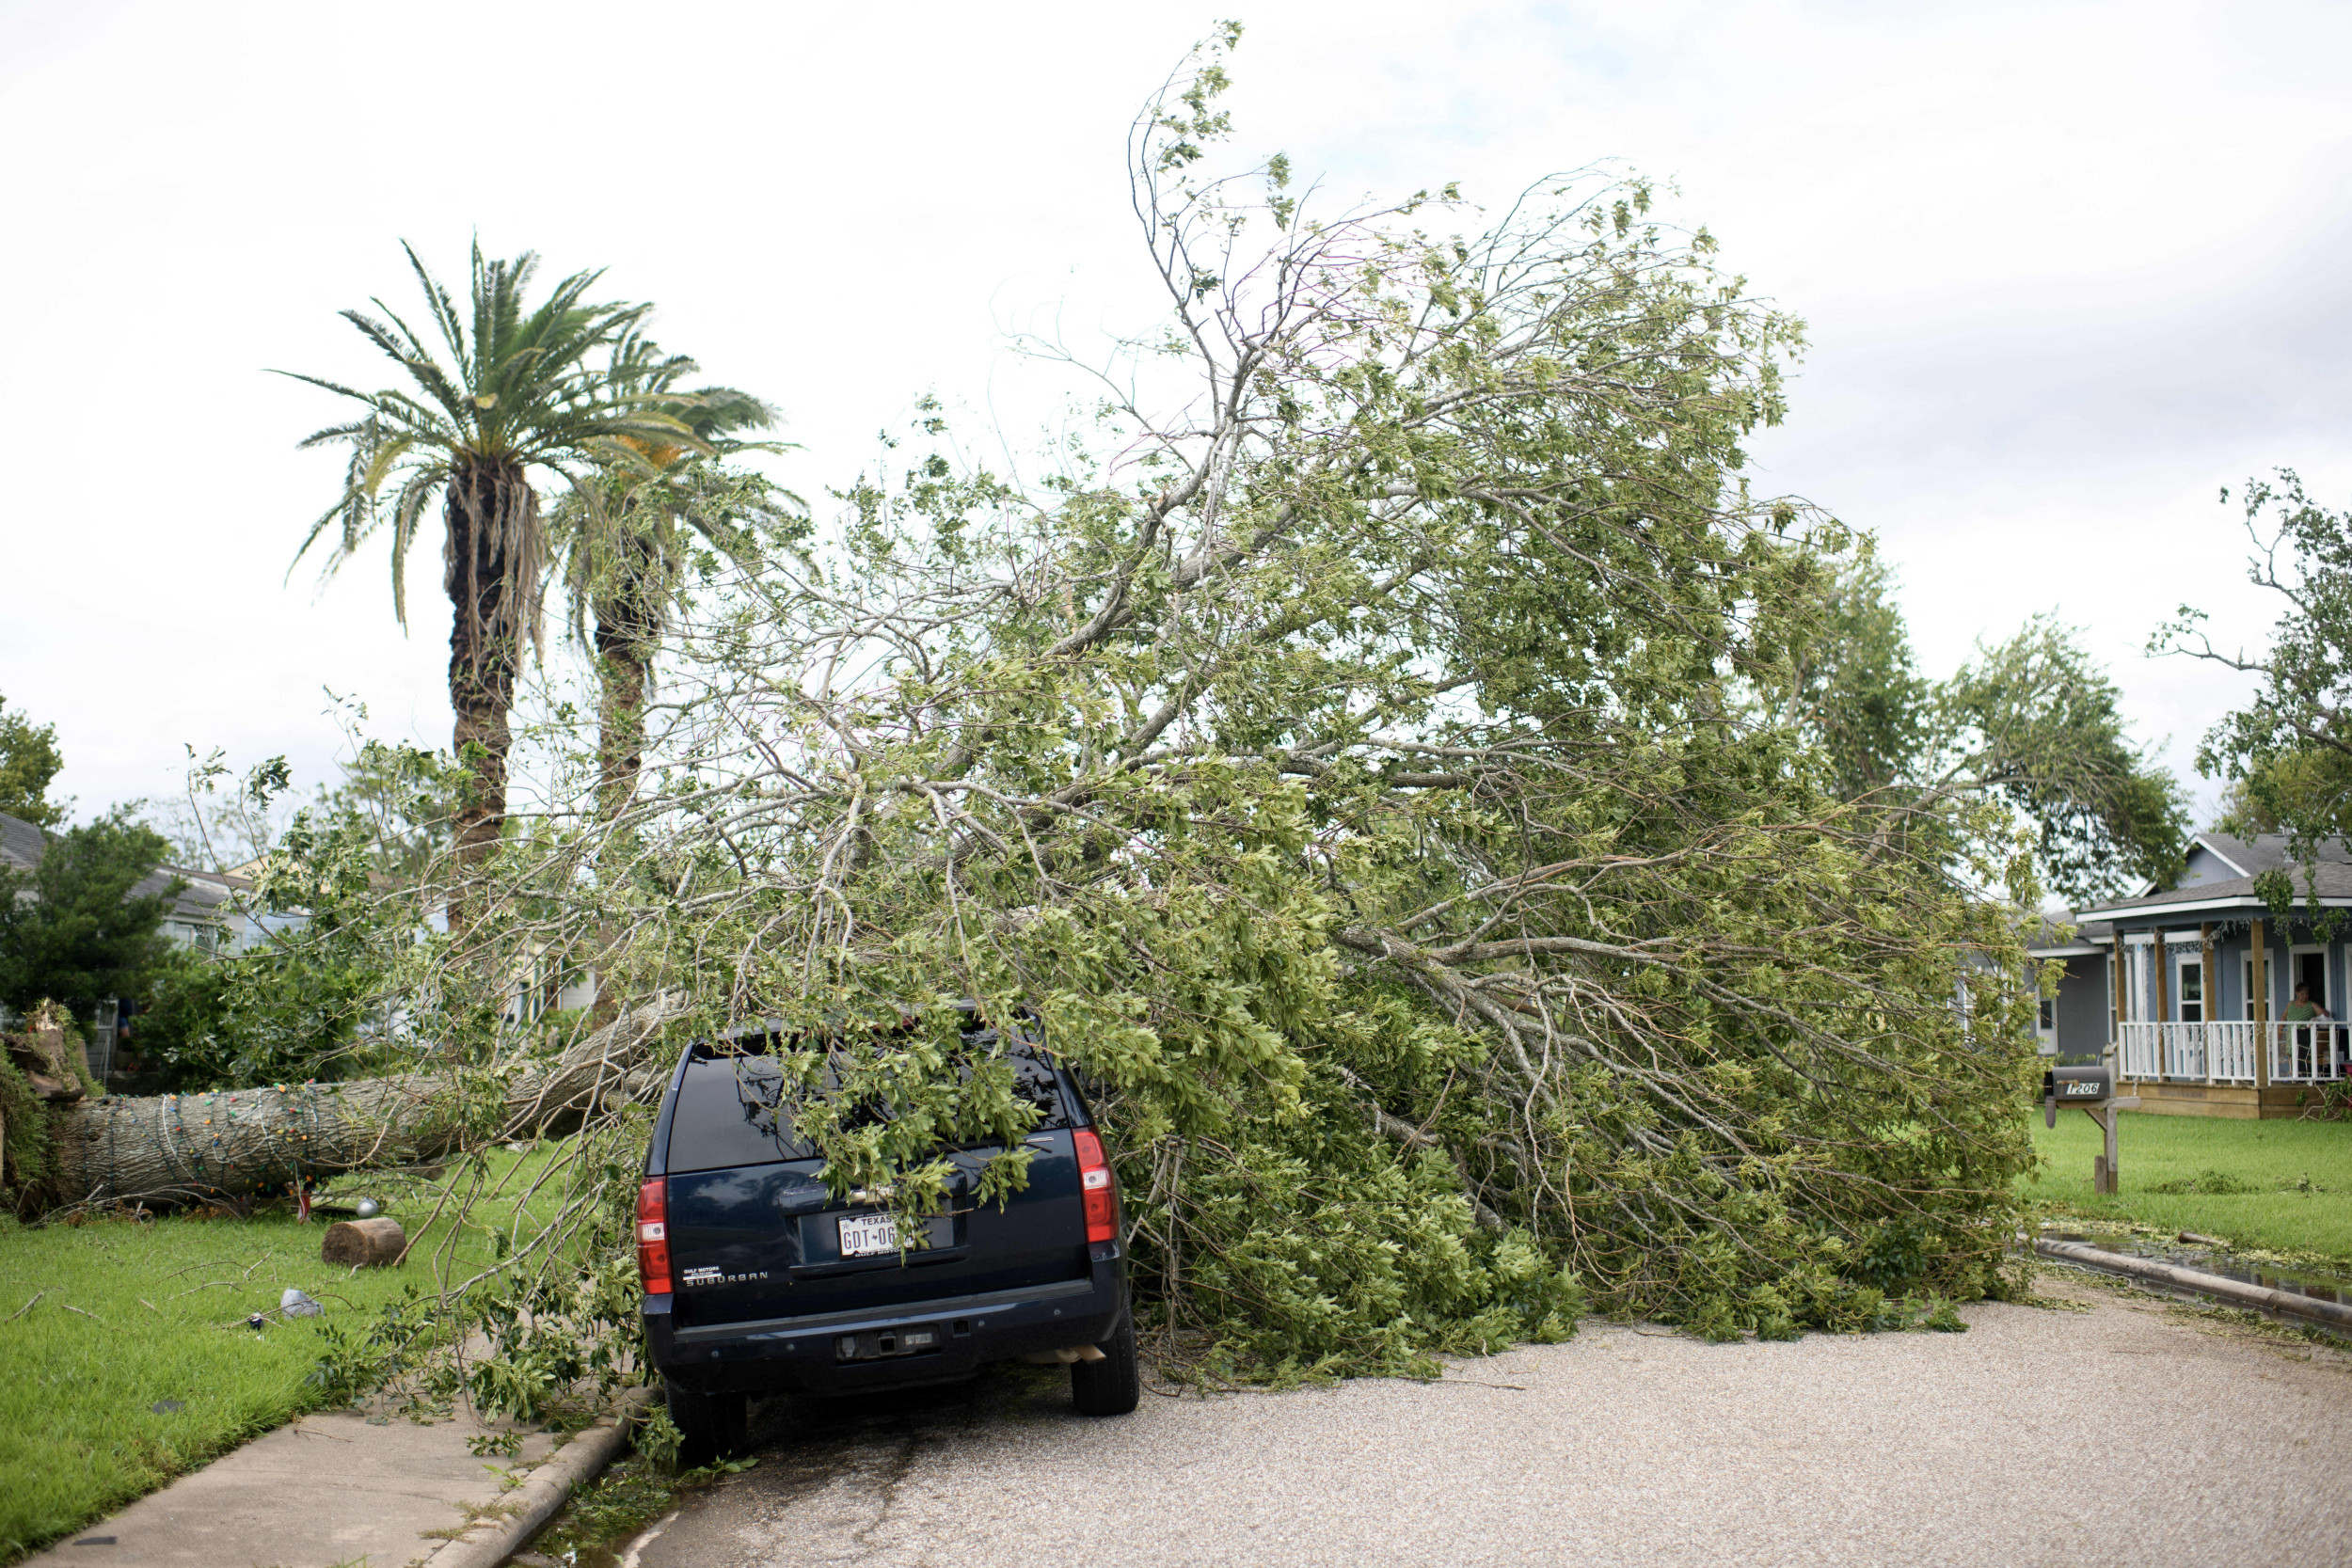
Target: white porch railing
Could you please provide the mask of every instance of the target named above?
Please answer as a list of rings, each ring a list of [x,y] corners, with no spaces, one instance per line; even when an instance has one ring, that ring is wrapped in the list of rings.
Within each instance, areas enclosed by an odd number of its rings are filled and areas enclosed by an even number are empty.
[[[2272,1033],[2269,1078],[2274,1083],[2337,1082],[2352,1074],[2352,1029],[2342,1023],[2279,1023],[2268,1026]]]
[[[2224,1022],[2205,1023],[2137,1022],[2121,1024],[2119,1074],[2124,1078],[2185,1083],[2252,1085],[2257,1080],[2257,1054],[2267,1054],[2268,1081],[2274,1084],[2333,1082],[2352,1077],[2352,1025],[2331,1022]]]

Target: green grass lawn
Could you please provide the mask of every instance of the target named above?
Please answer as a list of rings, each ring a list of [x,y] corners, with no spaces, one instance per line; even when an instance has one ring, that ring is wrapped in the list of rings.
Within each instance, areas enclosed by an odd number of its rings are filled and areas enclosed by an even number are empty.
[[[2122,1113],[2119,1119],[2120,1196],[2101,1198],[2091,1193],[2091,1161],[2103,1148],[2102,1132],[2087,1115],[2061,1111],[2056,1130],[2045,1129],[2038,1113],[2031,1120],[2033,1138],[2050,1163],[2027,1193],[2058,1213],[2212,1235],[2241,1248],[2352,1261],[2352,1122],[2230,1119]]]
[[[323,1323],[363,1330],[411,1285],[434,1291],[432,1252],[450,1238],[447,1222],[415,1234],[431,1205],[432,1188],[419,1182],[389,1198],[415,1239],[409,1262],[401,1268],[355,1271],[324,1263],[318,1255],[326,1220],[298,1226],[290,1212],[262,1211],[250,1219],[176,1217],[142,1222],[116,1219],[29,1228],[0,1217],[0,1564],[77,1528],[318,1402],[304,1382],[323,1352]],[[243,1320],[277,1308],[290,1285],[324,1303],[325,1318],[278,1320],[256,1333]],[[452,1261],[468,1274],[491,1255],[487,1230],[471,1228],[455,1238]],[[510,1192],[547,1157],[499,1155],[490,1176]],[[340,1184],[346,1196],[370,1188],[356,1177]],[[481,1213],[512,1213],[512,1202],[492,1201]],[[159,1402],[179,1402],[184,1408],[156,1412]]]

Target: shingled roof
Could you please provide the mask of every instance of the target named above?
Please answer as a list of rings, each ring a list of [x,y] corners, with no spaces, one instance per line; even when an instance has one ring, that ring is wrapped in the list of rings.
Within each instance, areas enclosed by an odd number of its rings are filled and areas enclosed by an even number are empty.
[[[2152,890],[2077,911],[2083,919],[2114,922],[2222,915],[2259,918],[2268,905],[2255,890],[2256,879],[2267,873],[2284,871],[2294,881],[2297,906],[2352,907],[2352,851],[2340,842],[2315,846],[2309,863],[2296,855],[2286,835],[2265,834],[2249,840],[2214,832],[2195,834],[2190,850],[2190,874],[2179,887],[2162,891]]]
[[[38,864],[45,847],[45,834],[35,824],[0,813],[0,865],[26,871]]]
[[[2026,942],[2026,952],[2037,958],[2085,956],[2102,951],[2112,939],[2114,928],[2109,923],[2081,919],[2071,916],[2063,919],[2042,918]],[[2062,935],[2068,927],[2074,931],[2070,940]]]
[[[2301,863],[2292,851],[2287,835],[2265,834],[2249,840],[2210,832],[2193,835],[2192,849],[2201,846],[2243,877],[2258,876],[2266,871],[2294,868]],[[2352,865],[2352,850],[2341,842],[2327,842],[2313,847],[2312,857],[2319,865]]]
[[[246,883],[243,879],[191,868],[165,865],[134,885],[127,897],[159,896],[176,879],[184,884],[167,918],[190,925],[217,923],[223,916],[223,908]],[[49,834],[38,825],[0,813],[0,863],[22,871],[36,868],[45,853]]]

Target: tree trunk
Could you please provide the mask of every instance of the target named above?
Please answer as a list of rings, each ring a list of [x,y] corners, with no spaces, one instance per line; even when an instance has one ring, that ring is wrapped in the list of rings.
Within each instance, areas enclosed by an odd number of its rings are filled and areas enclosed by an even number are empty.
[[[413,1163],[447,1152],[464,1140],[465,1107],[453,1083],[440,1073],[420,1072],[400,1077],[200,1095],[101,1099],[53,1112],[56,1174],[40,1201],[62,1204],[137,1199],[167,1203],[231,1196],[362,1167]],[[553,1062],[532,1064],[509,1082],[492,1138],[501,1140],[572,1125],[602,1105],[618,1104],[648,1091],[655,1082],[647,1067],[662,1025],[683,1010],[675,997],[659,997],[582,1039]]]
[[[600,870],[621,876],[634,857],[632,836],[615,826],[636,797],[643,765],[644,714],[654,654],[662,633],[667,584],[660,579],[661,559],[660,542],[634,530],[622,530],[610,586],[596,596],[595,640],[600,681],[598,812],[608,830],[599,860]],[[610,982],[617,965],[608,959],[598,965],[596,996],[590,1022],[599,1028],[617,1016],[622,1000]],[[609,928],[600,933],[599,953],[612,955],[623,934]]]
[[[453,935],[472,917],[467,887],[482,863],[495,852],[502,834],[512,736],[508,722],[524,635],[537,636],[545,546],[536,499],[522,465],[509,456],[474,462],[453,473],[445,495],[445,588],[453,610],[449,674],[455,757],[473,776],[456,810],[453,825],[460,876],[448,918]]]
[[[606,591],[596,594],[595,641],[601,683],[599,753],[599,807],[607,822],[618,816],[634,799],[643,764],[644,711],[653,656],[663,631],[664,593],[659,541],[624,528],[618,546],[619,560],[612,563],[612,579]]]

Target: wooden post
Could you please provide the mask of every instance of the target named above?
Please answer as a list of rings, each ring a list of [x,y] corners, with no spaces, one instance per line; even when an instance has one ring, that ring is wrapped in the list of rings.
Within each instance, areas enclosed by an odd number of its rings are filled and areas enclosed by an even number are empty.
[[[2156,1020],[2160,1025],[2173,1022],[2170,997],[2169,951],[2165,931],[2160,927],[2153,932],[2152,961],[2154,970]],[[2158,1078],[2169,1078],[2170,1071],[2168,1031],[2160,1027],[2158,1033]]]
[[[2201,927],[2202,984],[2203,1000],[2201,1008],[2205,1043],[2205,1079],[2208,1085],[2213,1082],[2216,1052],[2213,1045],[2217,1037],[2212,1028],[2220,992],[2217,983],[2217,960],[2215,953],[2213,925],[2208,921]]]
[[[2263,1091],[2270,1087],[2270,938],[2257,920],[2249,923],[2253,928],[2253,1113],[2259,1120],[2263,1113]]]
[[[2269,1085],[2269,988],[2266,940],[2264,921],[2257,919],[2249,922],[2252,949],[2253,1015],[2258,1025],[2254,1066],[2257,1093],[2256,1117],[2260,1116],[2260,1093]]]
[[[2118,1115],[2123,1109],[2139,1109],[2143,1102],[2137,1096],[2118,1096],[2101,1107],[2082,1106],[2082,1112],[2103,1130],[2104,1152],[2093,1156],[2094,1195],[2114,1196],[2120,1194],[2120,1155],[2118,1138]]]
[[[2116,1074],[2119,1081],[2122,1078],[2123,1056],[2122,1029],[2128,1017],[2127,1009],[2126,952],[2122,937],[2119,930],[2112,940],[2113,955],[2112,958],[2113,1024],[2111,1032],[2111,1048],[2114,1052]]]

